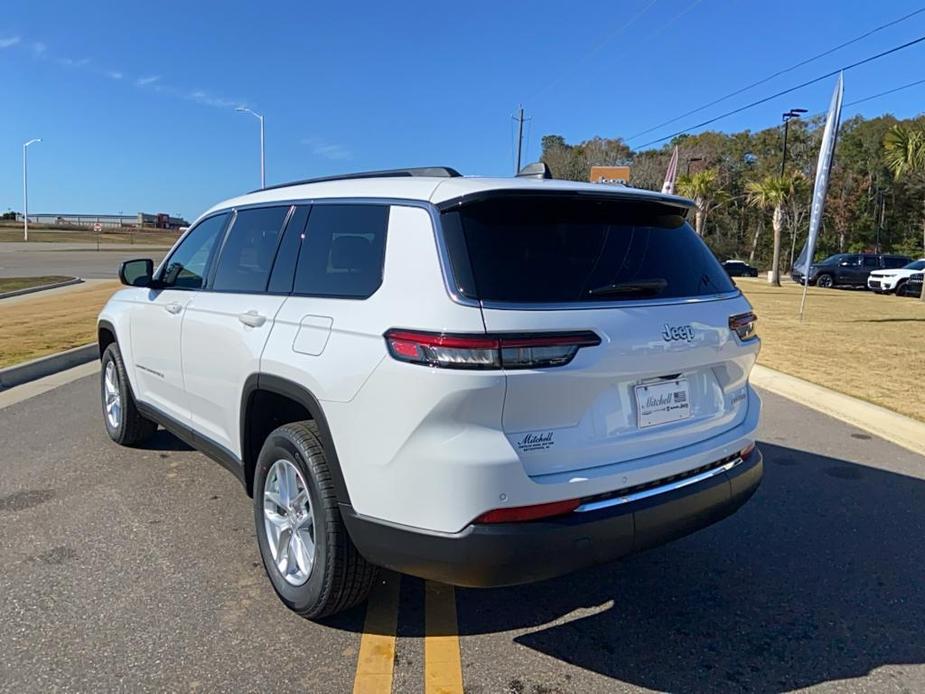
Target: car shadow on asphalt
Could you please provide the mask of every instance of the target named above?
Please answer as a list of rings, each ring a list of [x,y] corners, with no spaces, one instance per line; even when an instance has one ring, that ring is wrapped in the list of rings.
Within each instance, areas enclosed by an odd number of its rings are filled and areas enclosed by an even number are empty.
[[[513,642],[571,664],[627,683],[664,691],[730,690],[777,691],[861,676],[887,664],[925,664],[925,582],[922,578],[925,561],[925,481],[800,450],[764,443],[765,479],[754,498],[732,517],[682,540],[609,565],[538,584],[505,589],[457,591],[460,635],[473,635],[512,631]]]
[[[159,427],[153,436],[144,443],[143,448],[147,450],[156,451],[190,451],[195,450],[190,446],[171,433]]]

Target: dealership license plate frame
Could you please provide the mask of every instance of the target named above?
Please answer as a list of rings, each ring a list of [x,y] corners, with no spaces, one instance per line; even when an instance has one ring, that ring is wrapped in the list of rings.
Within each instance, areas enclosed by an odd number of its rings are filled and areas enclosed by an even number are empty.
[[[692,414],[690,406],[690,388],[688,378],[677,378],[668,380],[644,383],[634,386],[637,415],[637,426],[640,430],[676,422],[690,418]],[[654,407],[647,404],[647,399],[653,396],[668,396],[669,400],[666,404]],[[679,393],[683,393],[683,398],[677,398]]]

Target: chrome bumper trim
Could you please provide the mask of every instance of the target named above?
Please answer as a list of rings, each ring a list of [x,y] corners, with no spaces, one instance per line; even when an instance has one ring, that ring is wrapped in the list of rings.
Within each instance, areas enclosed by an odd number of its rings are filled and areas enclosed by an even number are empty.
[[[743,462],[742,457],[738,457],[733,460],[721,466],[687,478],[649,489],[600,501],[590,502],[582,505],[575,509],[575,512],[589,512],[624,504],[647,498],[686,487],[711,478],[719,474],[729,471]]]

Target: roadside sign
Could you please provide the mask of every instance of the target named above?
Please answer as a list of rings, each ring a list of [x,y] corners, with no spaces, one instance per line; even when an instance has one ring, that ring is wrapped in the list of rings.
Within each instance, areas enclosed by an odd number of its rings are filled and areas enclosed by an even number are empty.
[[[100,223],[96,223],[93,227],[93,231],[99,234],[102,230],[102,226]]]

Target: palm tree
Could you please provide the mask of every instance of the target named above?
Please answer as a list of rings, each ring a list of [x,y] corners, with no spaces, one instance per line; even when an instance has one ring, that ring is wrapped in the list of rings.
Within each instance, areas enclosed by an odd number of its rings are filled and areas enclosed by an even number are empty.
[[[780,263],[781,239],[785,204],[791,199],[795,192],[797,177],[792,175],[788,176],[769,175],[759,181],[747,182],[746,187],[749,204],[760,209],[773,209],[772,217],[773,237],[773,254],[772,265],[769,275],[769,281],[776,286],[780,286],[780,275],[779,271]]]
[[[884,136],[885,163],[896,179],[909,174],[925,174],[925,131],[895,124]],[[925,214],[923,214],[923,247],[925,247]],[[925,284],[920,298],[925,302]]]
[[[717,171],[713,169],[707,169],[693,174],[679,176],[677,183],[677,189],[679,194],[692,199],[695,203],[695,229],[698,235],[703,236],[706,219],[709,213],[725,201],[726,197],[720,186]]]

